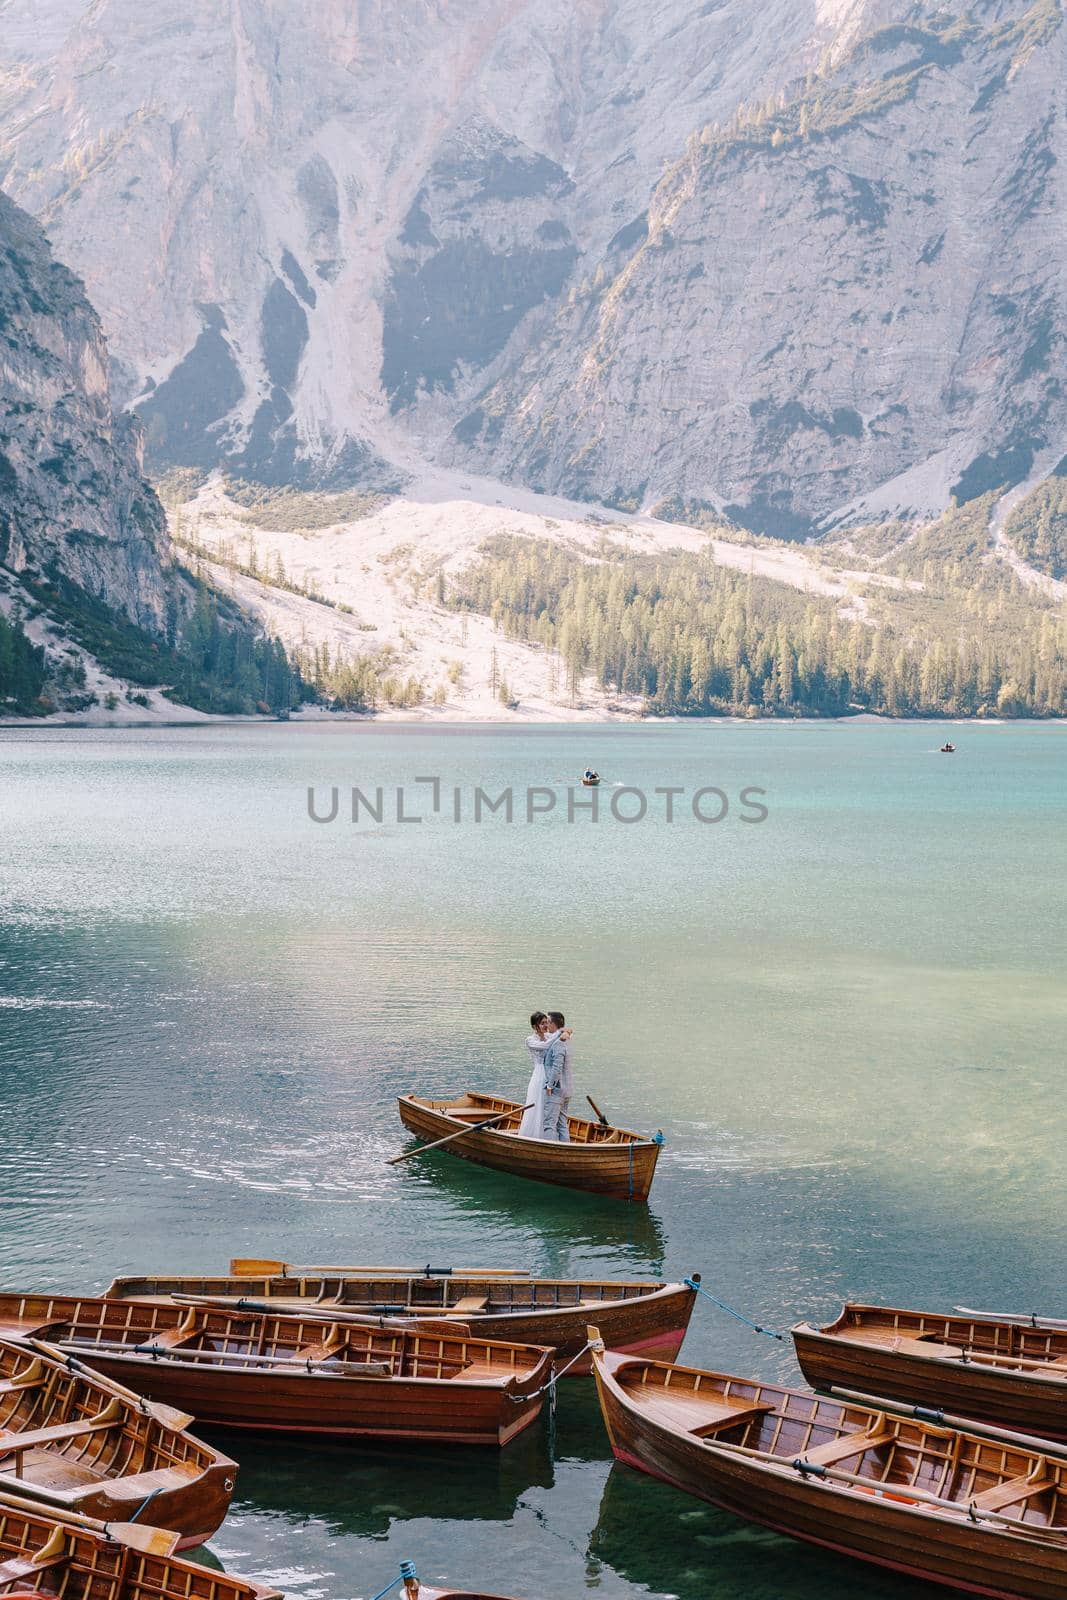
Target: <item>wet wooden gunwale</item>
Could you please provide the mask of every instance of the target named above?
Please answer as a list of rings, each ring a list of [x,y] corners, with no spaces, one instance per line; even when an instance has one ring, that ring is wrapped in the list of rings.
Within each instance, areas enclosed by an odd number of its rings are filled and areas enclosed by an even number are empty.
[[[1026,1437],[973,1434],[885,1410],[876,1399],[860,1403],[721,1374],[594,1352],[594,1368],[604,1419],[616,1458],[739,1516],[784,1534],[940,1585],[1006,1600],[1067,1600],[1067,1453]]]
[[[486,1340],[459,1333],[427,1333],[394,1325],[360,1326],[308,1318],[253,1314],[127,1300],[0,1294],[0,1333],[46,1337],[61,1350],[148,1397],[184,1409],[204,1421],[231,1428],[344,1438],[395,1438],[502,1445],[535,1421],[543,1403],[541,1390],[551,1374],[552,1352],[537,1347]]]
[[[305,1269],[287,1266],[281,1273],[252,1275],[123,1277],[112,1282],[107,1297],[165,1302],[178,1297],[226,1302],[241,1310],[248,1301],[294,1314],[366,1313],[457,1320],[479,1337],[553,1347],[559,1365],[585,1348],[587,1323],[595,1319],[608,1348],[668,1361],[678,1355],[690,1320],[697,1293],[684,1283],[539,1279],[517,1274],[429,1269],[422,1274],[375,1276],[341,1268]],[[588,1353],[570,1369],[575,1375],[592,1370]]]
[[[0,1341],[0,1490],[55,1509],[75,1512],[105,1521],[126,1522],[149,1501],[152,1521],[180,1534],[180,1548],[194,1548],[207,1541],[223,1522],[233,1493],[237,1469],[234,1461],[185,1431],[190,1418],[163,1406],[149,1407],[136,1396],[87,1370],[71,1371],[65,1362],[25,1345]]]
[[[802,1322],[792,1329],[797,1358],[807,1380],[818,1389],[839,1386],[944,1409],[1051,1439],[1067,1440],[1067,1329],[1030,1326],[1019,1321],[846,1303],[837,1320],[821,1328]]]
[[[412,1093],[398,1098],[400,1119],[410,1132],[428,1142],[459,1133],[441,1152],[535,1181],[574,1188],[604,1196],[639,1202],[647,1201],[662,1144],[662,1134],[652,1139],[635,1132],[576,1117],[568,1118],[571,1143],[518,1137],[522,1102],[471,1092],[449,1099],[434,1100]],[[506,1112],[508,1116],[493,1128],[477,1129],[469,1124]]]

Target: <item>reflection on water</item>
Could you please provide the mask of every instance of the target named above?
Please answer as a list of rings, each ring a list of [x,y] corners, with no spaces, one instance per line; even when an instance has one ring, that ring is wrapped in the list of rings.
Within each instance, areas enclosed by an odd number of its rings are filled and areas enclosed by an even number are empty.
[[[844,1297],[917,1305],[1005,1304],[1063,1314],[1059,1266],[1067,1255],[1061,1043],[1067,1012],[1062,956],[1067,850],[1067,728],[969,728],[951,765],[935,756],[939,728],[787,726],[537,730],[211,729],[162,734],[0,736],[0,1283],[72,1290],[100,1287],[118,1272],[220,1272],[232,1256],[519,1267],[541,1275],[678,1277],[697,1269],[715,1294],[773,1327],[833,1314]],[[212,1544],[226,1564],[313,1600],[374,1595],[409,1557],[425,1575],[542,1600],[733,1597],[914,1599],[917,1587],[751,1529],[611,1462],[591,1382],[564,1383],[557,1416],[498,1452],[227,1441],[243,1463],[235,1512]],[[532,1006],[562,1006],[576,1026],[577,1079],[619,1124],[667,1134],[649,1209],[538,1186],[436,1153],[388,1168],[408,1141],[395,1110],[398,1093],[522,1092],[529,1073],[522,1041]],[[497,789],[583,768],[595,764],[636,784],[765,786],[772,814],[762,827],[456,827],[314,828],[305,817],[306,784],[389,784],[425,772]],[[799,1382],[789,1345],[762,1339],[700,1302],[684,1350],[691,1364]]]
[[[445,1151],[434,1151],[405,1164],[407,1181],[426,1198],[429,1191],[438,1194],[457,1215],[467,1219],[475,1230],[494,1225],[503,1214],[519,1233],[528,1232],[545,1267],[544,1275],[562,1274],[575,1249],[589,1252],[591,1256],[616,1265],[621,1276],[628,1272],[660,1277],[666,1248],[663,1226],[653,1207],[551,1187],[533,1186],[530,1182],[450,1157]]]
[[[369,1537],[385,1535],[394,1522],[408,1522],[425,1516],[428,1506],[443,1520],[508,1522],[514,1515],[517,1501],[529,1488],[553,1488],[553,1426],[547,1418],[528,1429],[503,1450],[434,1445],[404,1446],[286,1443],[284,1450],[259,1438],[211,1430],[212,1441],[241,1462],[236,1504],[241,1511],[285,1517],[297,1525],[308,1517],[322,1520],[335,1537],[347,1534]]]
[[[927,1600],[935,1590],[928,1584],[910,1581],[745,1523],[626,1466],[613,1465],[604,1486],[598,1519],[589,1542],[589,1560],[654,1593],[675,1596],[680,1600],[776,1600],[791,1594],[819,1595],[824,1600],[852,1600],[859,1594],[867,1600]]]

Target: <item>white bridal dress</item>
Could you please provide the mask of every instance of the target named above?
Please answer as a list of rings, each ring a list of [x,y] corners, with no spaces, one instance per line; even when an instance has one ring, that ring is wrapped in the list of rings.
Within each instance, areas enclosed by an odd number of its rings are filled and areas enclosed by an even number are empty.
[[[544,1126],[546,1087],[544,1056],[549,1044],[557,1038],[558,1033],[542,1043],[534,1034],[527,1041],[527,1046],[535,1063],[523,1103],[531,1108],[524,1113],[519,1126],[518,1136],[541,1139],[544,1135]]]

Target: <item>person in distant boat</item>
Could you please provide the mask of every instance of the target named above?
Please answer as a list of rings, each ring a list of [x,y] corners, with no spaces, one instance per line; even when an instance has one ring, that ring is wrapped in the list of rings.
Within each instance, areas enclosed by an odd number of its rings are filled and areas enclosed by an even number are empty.
[[[573,1090],[573,1075],[571,1061],[571,1044],[572,1030],[566,1028],[564,1013],[555,1011],[548,1014],[548,1028],[557,1031],[557,1041],[546,1054],[545,1089],[544,1139],[570,1143],[568,1123],[568,1109]]]
[[[545,1118],[546,1078],[550,1071],[555,1079],[555,1069],[551,1054],[561,1039],[570,1037],[570,1030],[553,1029],[547,1015],[541,1011],[535,1011],[530,1018],[532,1031],[525,1041],[533,1066],[530,1080],[524,1103],[531,1108],[524,1113],[518,1131],[520,1136],[540,1139],[545,1137]]]

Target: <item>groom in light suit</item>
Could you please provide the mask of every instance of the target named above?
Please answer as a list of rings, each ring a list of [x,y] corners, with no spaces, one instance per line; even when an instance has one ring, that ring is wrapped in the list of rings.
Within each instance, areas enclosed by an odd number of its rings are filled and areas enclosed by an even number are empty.
[[[568,1109],[573,1089],[573,1075],[571,1063],[571,1030],[566,1030],[563,1012],[550,1012],[548,1019],[551,1030],[560,1032],[560,1036],[545,1053],[545,1073],[546,1083],[543,1137],[548,1140],[570,1142],[568,1123]]]

